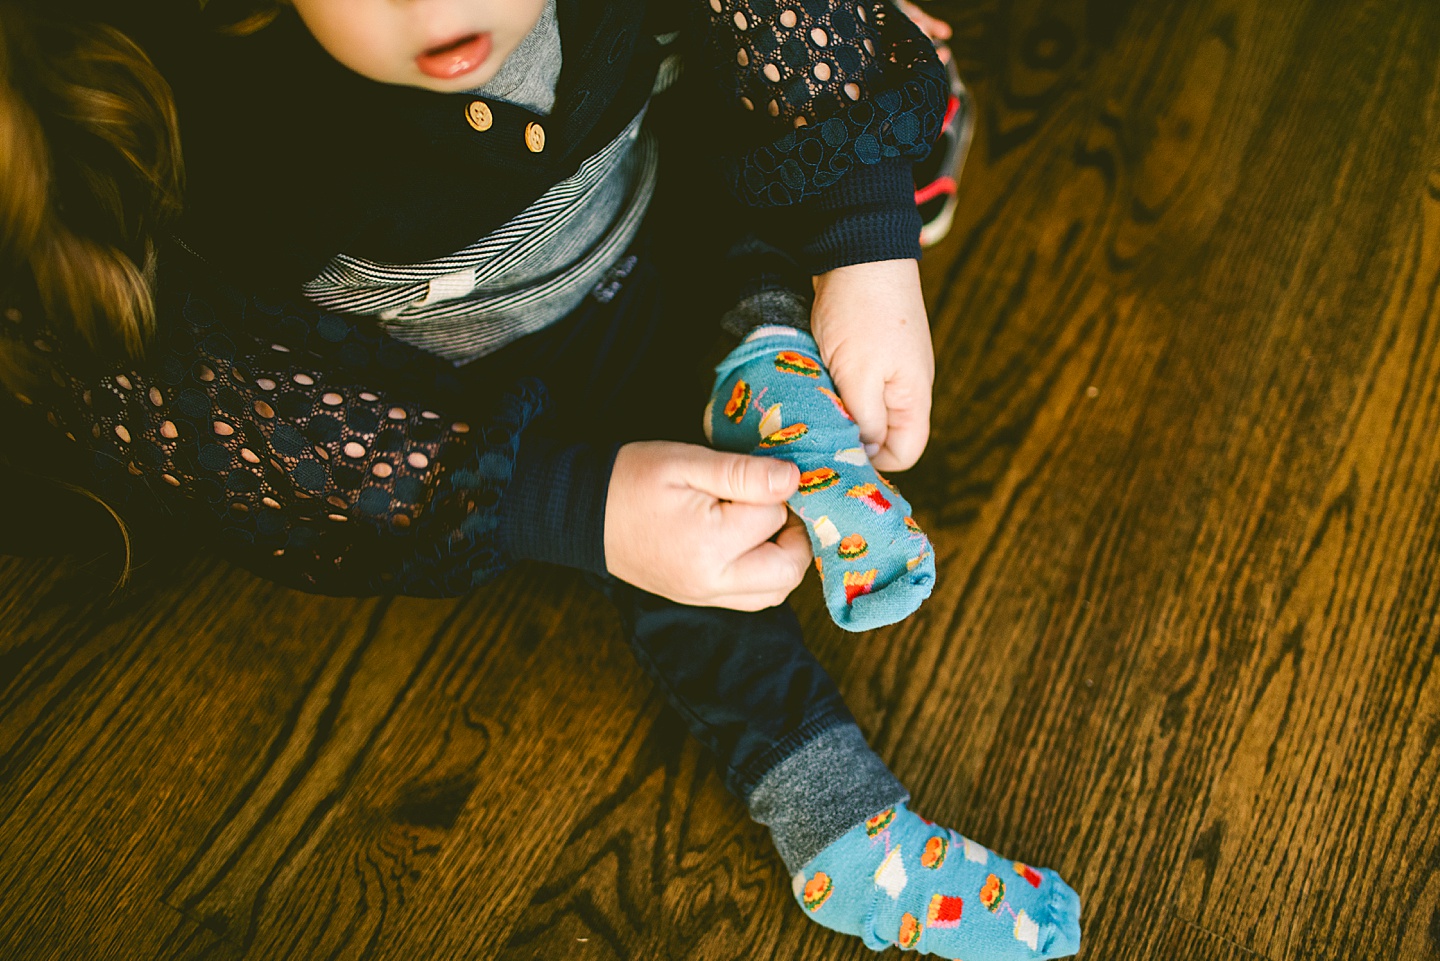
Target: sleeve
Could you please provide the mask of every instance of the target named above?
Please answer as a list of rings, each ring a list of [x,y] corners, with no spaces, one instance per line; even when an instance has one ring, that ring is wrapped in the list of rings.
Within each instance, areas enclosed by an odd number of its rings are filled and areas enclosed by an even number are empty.
[[[604,522],[609,483],[620,444],[599,448],[583,443],[567,443],[545,431],[542,417],[540,423],[526,432],[518,451],[513,478],[501,506],[499,537],[502,549],[515,557],[572,567],[600,574],[607,573],[604,552]]]
[[[730,189],[741,201],[755,208],[784,208],[801,262],[813,274],[848,264],[919,256],[920,219],[915,206],[911,166],[926,155],[942,127],[948,95],[946,74],[929,39],[889,2],[805,0],[780,5],[769,0],[703,0],[702,53],[709,95],[716,97],[726,150],[723,162]]]
[[[305,303],[243,295],[205,272],[166,261],[157,303],[160,331],[142,365],[113,366],[63,341],[36,319],[40,310],[6,309],[0,334],[37,376],[33,389],[17,396],[81,451],[96,489],[132,517],[192,524],[200,537],[216,538],[234,559],[262,576],[310,592],[346,596],[395,593],[429,596],[458,596],[492,578],[517,557],[559,554],[603,571],[603,512],[609,465],[604,455],[583,447],[563,447],[544,439],[546,392],[542,382],[526,377],[505,385],[465,385],[448,366],[354,318],[322,312]]]

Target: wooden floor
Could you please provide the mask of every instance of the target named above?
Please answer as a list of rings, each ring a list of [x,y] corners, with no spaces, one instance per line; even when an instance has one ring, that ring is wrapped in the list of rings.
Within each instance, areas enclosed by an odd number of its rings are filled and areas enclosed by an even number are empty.
[[[1440,280],[1440,5],[1430,0],[933,3],[957,23],[957,54],[981,107],[954,232],[924,260],[939,364],[935,437],[921,465],[901,480],[938,547],[941,585],[915,618],[859,638],[831,626],[813,582],[796,594],[816,652],[838,678],[864,728],[928,813],[1010,855],[1057,868],[1084,896],[1084,957],[1096,959],[1434,959],[1440,956]],[[513,571],[500,588],[457,602],[331,600],[290,593],[213,560],[190,561],[112,601],[103,594],[110,560],[0,557],[0,957],[7,959],[864,959],[870,952],[803,919],[778,859],[632,662],[609,612],[575,575],[534,566]]]

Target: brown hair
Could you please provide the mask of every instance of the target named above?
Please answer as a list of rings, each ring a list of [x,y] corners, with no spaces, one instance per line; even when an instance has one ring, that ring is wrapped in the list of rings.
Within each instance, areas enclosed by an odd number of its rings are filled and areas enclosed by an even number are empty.
[[[141,359],[156,325],[153,289],[157,237],[180,211],[183,176],[175,103],[169,86],[144,51],[115,27],[36,9],[38,4],[0,0],[0,294],[27,290],[36,296],[49,327],[62,338],[78,340],[100,355]],[[280,6],[276,0],[197,0],[220,29],[232,34],[250,34],[272,21]],[[23,396],[50,377],[20,342],[0,337],[0,387]],[[131,566],[130,533],[122,518],[96,494],[66,481],[50,480],[101,505],[120,527],[125,553],[119,588],[127,582]]]
[[[28,284],[39,296],[41,308],[58,333],[75,333],[95,351],[141,359],[155,323],[152,285],[156,259],[155,238],[180,211],[183,171],[175,106],[169,86],[144,51],[115,27],[62,15],[48,16],[26,3],[0,0],[0,289]],[[197,0],[215,29],[235,35],[250,34],[272,22],[281,7],[279,0]],[[17,365],[0,355],[0,383],[17,389],[8,376]]]
[[[0,268],[7,280],[31,281],[51,324],[70,329],[97,351],[119,350],[139,359],[155,324],[151,284],[155,263],[155,235],[179,210],[183,174],[175,109],[169,87],[144,52],[122,33],[108,25],[45,17],[16,2],[0,2],[0,218],[4,218]]]
[[[246,36],[270,24],[290,0],[199,0],[201,8],[220,32],[235,36]]]

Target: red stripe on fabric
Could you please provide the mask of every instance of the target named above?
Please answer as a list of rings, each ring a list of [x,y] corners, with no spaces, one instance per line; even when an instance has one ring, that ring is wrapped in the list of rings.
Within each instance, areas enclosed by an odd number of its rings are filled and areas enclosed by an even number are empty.
[[[915,202],[918,206],[942,194],[955,194],[958,185],[953,177],[941,177],[915,192]]]
[[[960,105],[959,99],[953,95],[948,99],[947,107],[944,119],[942,123],[942,132],[949,129],[953,120],[957,113]]]

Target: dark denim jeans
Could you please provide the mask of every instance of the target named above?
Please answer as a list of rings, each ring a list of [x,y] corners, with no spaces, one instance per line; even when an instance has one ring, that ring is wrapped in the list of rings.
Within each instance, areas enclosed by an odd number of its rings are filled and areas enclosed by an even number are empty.
[[[656,223],[648,223],[630,253],[637,258],[633,268],[608,291],[613,296],[603,301],[590,297],[568,317],[462,369],[466,375],[486,379],[528,373],[545,380],[552,396],[553,419],[542,428],[568,441],[583,440],[598,446],[644,439],[665,439],[704,444],[700,417],[713,377],[712,362],[725,350],[714,299],[697,295],[707,281],[688,268],[695,259],[677,264],[657,248]],[[804,644],[800,625],[787,604],[755,613],[685,606],[640,590],[611,576],[589,578],[616,606],[637,659],[695,735],[719,759],[727,787],[742,799],[776,763],[828,727],[854,722],[835,685]]]
[[[754,612],[684,606],[638,589],[610,576],[597,583],[616,606],[634,655],[693,734],[720,762],[725,785],[745,801],[764,775],[806,743],[833,726],[855,723],[831,678],[804,645],[799,624],[788,604]]]

